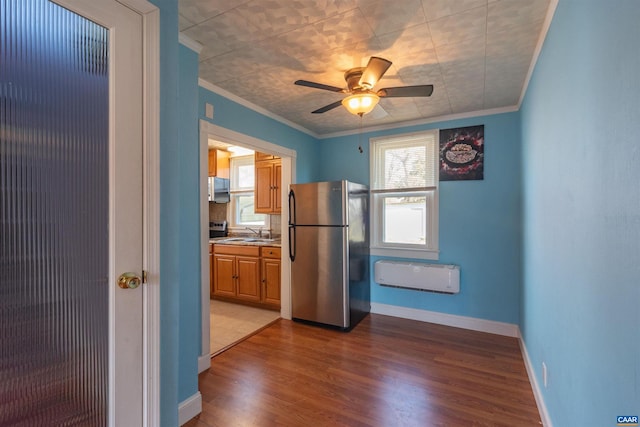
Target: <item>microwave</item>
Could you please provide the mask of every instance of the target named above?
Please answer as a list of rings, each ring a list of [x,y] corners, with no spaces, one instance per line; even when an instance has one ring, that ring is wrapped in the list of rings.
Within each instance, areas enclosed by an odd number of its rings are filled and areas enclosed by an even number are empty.
[[[230,184],[229,179],[225,178],[213,177],[209,177],[208,182],[208,193],[210,202],[219,203],[228,203],[230,200],[230,193],[229,195]]]

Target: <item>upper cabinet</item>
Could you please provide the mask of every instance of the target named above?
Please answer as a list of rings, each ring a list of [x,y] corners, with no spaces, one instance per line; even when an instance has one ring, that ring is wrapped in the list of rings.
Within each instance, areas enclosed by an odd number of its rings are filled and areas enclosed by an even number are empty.
[[[279,159],[279,157],[270,154],[258,152],[255,152],[254,159],[257,163],[257,161],[266,160],[270,160]]]
[[[212,177],[216,176],[217,170],[217,150],[209,150],[208,153],[208,177]]]
[[[257,213],[270,214],[281,214],[281,173],[282,169],[281,160],[279,157],[263,153],[255,152],[255,192],[254,197],[255,203],[254,210]]]
[[[218,150],[213,149],[208,151],[208,177],[214,177],[229,178],[230,166],[229,160],[230,156],[229,152]]]

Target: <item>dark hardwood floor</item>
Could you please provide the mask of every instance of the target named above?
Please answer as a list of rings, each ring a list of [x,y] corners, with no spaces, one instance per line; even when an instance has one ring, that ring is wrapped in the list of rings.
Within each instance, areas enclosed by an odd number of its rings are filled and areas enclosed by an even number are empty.
[[[199,376],[199,386],[203,400],[203,413],[187,423],[187,427],[289,426],[540,426],[541,422],[517,340],[513,338],[379,315],[370,315],[349,333],[340,332],[284,320],[278,322],[212,359],[211,368]]]

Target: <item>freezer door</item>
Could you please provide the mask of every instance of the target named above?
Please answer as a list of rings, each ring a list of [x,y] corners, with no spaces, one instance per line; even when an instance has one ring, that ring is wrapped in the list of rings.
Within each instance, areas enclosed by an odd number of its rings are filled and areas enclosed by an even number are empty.
[[[330,182],[323,182],[300,184],[293,184],[290,188],[293,194],[290,205],[292,212],[290,212],[290,221],[295,221],[295,225],[341,225],[346,224],[345,199],[345,181],[334,181]]]
[[[292,318],[322,323],[345,328],[349,326],[348,288],[345,274],[346,270],[345,260],[346,244],[346,227],[296,227],[296,233],[297,247],[295,260],[291,265],[291,282]]]

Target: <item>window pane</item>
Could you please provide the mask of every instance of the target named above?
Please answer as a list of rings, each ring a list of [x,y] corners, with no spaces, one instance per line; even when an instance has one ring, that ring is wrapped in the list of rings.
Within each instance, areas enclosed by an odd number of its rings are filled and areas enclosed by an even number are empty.
[[[246,195],[235,195],[236,203],[236,223],[246,225],[265,225],[265,215],[261,214],[256,214],[254,211],[254,194]]]
[[[240,165],[237,167],[238,179],[238,184],[239,188],[254,188],[254,179],[255,169],[253,164],[249,165]]]
[[[408,188],[423,187],[427,186],[426,177],[426,146],[420,146],[393,148],[386,149],[384,153],[385,175],[385,188]]]
[[[426,245],[426,222],[427,209],[425,196],[417,196],[415,197],[385,197],[383,202],[384,232],[383,242],[387,243],[408,244],[413,244]]]

